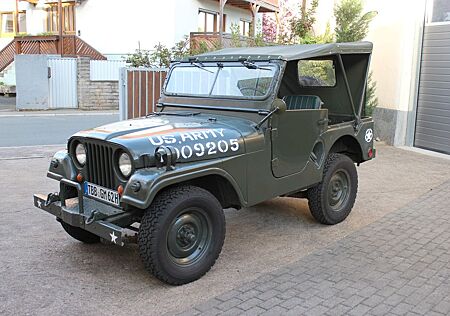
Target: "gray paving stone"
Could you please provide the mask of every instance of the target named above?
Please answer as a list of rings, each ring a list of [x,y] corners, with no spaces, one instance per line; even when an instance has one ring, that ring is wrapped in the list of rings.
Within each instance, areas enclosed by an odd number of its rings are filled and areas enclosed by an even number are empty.
[[[284,315],[287,311],[288,310],[279,306],[274,306],[265,312],[260,315],[263,315],[265,316]]]
[[[367,314],[367,313],[371,308],[363,304],[359,304],[352,309],[348,311],[348,314],[354,316],[359,316]]]
[[[236,307],[234,307],[219,315],[226,316],[238,316],[243,314],[244,312],[243,310]]]
[[[262,303],[263,301],[257,298],[252,298],[236,306],[239,308],[243,310],[248,310],[255,306],[256,306]]]
[[[268,310],[277,305],[278,305],[283,302],[282,300],[276,297],[273,297],[259,304],[259,306],[267,310]]]
[[[393,307],[386,304],[382,303],[378,305],[377,306],[370,310],[370,314],[375,315],[387,315],[390,311],[392,308]]]
[[[433,311],[439,312],[443,314],[450,314],[450,302],[448,301],[442,301],[436,305],[433,309]],[[450,295],[449,293],[448,295]]]
[[[204,314],[249,315],[342,315],[450,315],[450,221],[447,203],[450,198],[450,180],[415,201],[331,245],[317,251],[292,264],[275,271],[260,276],[255,280],[186,311],[186,315]]]
[[[305,315],[312,316],[316,316],[323,315],[330,310],[326,307],[321,305],[318,305],[307,311],[306,310]]]
[[[248,316],[259,315],[267,311],[257,306],[255,306],[253,307],[242,314],[243,315]]]
[[[408,313],[413,307],[412,305],[402,302],[395,306],[391,311],[393,313],[397,315],[404,315]]]

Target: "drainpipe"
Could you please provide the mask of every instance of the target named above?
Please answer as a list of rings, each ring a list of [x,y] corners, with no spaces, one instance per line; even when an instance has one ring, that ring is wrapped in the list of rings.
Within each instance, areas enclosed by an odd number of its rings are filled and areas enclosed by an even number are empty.
[[[63,26],[62,7],[62,0],[58,0],[58,9],[59,25],[58,29],[59,33],[59,49],[61,57],[63,56]]]

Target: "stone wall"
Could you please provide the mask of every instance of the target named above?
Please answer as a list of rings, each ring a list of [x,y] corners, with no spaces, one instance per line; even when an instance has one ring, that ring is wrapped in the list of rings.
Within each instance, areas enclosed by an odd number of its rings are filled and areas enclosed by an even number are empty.
[[[119,86],[118,81],[90,81],[90,59],[86,57],[79,57],[77,65],[78,75],[77,93],[78,95],[78,108],[85,110],[115,110],[119,108]]]
[[[390,145],[394,144],[396,129],[398,111],[396,110],[385,108],[379,107],[375,107],[372,115],[374,122],[374,133],[375,137],[376,137]]]

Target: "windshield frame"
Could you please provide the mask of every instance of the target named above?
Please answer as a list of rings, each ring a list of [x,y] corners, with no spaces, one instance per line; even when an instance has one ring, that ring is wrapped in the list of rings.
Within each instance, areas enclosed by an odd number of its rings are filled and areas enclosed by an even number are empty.
[[[252,62],[258,66],[263,67],[274,67],[274,73],[270,84],[265,95],[259,96],[241,96],[219,95],[205,95],[182,93],[178,93],[168,92],[166,89],[171,76],[174,69],[178,67],[197,67],[188,62],[180,62],[173,64],[170,68],[169,73],[166,79],[163,87],[162,92],[165,96],[176,97],[184,97],[206,99],[214,99],[249,100],[264,100],[268,99],[271,95],[274,88],[278,80],[280,69],[280,65],[269,60],[264,61],[258,61]],[[217,67],[218,63],[222,64],[224,68],[227,67],[245,67],[241,62],[233,61],[227,61],[223,62],[219,61],[208,61],[206,62],[201,62],[202,66],[207,66],[208,64],[212,64]]]

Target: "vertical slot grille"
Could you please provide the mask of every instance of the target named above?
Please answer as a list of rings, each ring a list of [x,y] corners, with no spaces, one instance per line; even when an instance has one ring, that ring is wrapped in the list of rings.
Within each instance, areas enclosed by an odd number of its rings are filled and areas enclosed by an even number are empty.
[[[90,143],[86,143],[87,155],[87,180],[92,183],[97,184],[106,188],[115,189],[115,181],[113,167],[113,150],[108,146],[103,145],[99,144]]]

